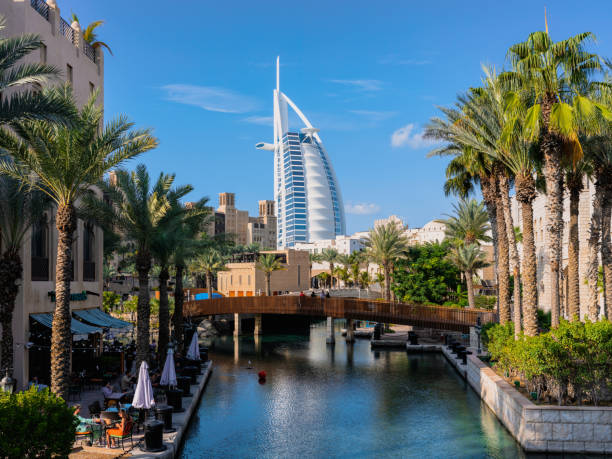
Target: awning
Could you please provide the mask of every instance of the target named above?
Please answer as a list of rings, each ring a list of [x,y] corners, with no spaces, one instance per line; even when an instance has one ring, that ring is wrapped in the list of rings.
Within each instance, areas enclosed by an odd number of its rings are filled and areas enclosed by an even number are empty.
[[[126,331],[122,329],[133,328],[131,323],[113,317],[99,309],[95,308],[96,309],[73,310],[74,315],[79,319],[92,325],[104,328],[107,328],[119,331]]]
[[[88,335],[90,334],[101,333],[102,329],[88,325],[73,318],[72,317],[71,324],[71,333],[74,335]],[[39,314],[30,314],[31,319],[32,318],[41,324],[49,328],[52,328],[53,314],[51,313],[41,313]],[[79,338],[75,336],[75,340]]]

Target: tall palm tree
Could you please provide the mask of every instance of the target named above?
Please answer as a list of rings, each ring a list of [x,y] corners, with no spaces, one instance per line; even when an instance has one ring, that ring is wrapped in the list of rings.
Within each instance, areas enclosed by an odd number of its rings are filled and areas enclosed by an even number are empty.
[[[477,270],[488,266],[490,264],[486,262],[486,255],[481,249],[479,245],[475,243],[456,245],[451,251],[449,255],[451,262],[457,266],[457,268],[465,274],[468,294],[468,302],[470,309],[475,307],[474,289],[473,286],[473,277]]]
[[[139,164],[134,171],[117,170],[115,174],[99,184],[107,199],[103,200],[89,200],[85,202],[88,207],[99,214],[99,218],[114,222],[114,229],[123,236],[124,243],[132,243],[135,249],[134,262],[139,281],[137,312],[137,333],[136,352],[137,364],[148,359],[150,335],[150,305],[149,276],[152,266],[152,245],[160,229],[161,223],[171,210],[171,205],[168,195],[173,186],[175,175],[161,173],[155,182],[151,184],[151,178],[144,164]]]
[[[394,222],[390,222],[386,224],[376,226],[370,230],[366,242],[367,252],[370,259],[381,266],[383,270],[384,280],[384,297],[385,301],[391,301],[391,274],[392,266],[397,259],[405,258],[409,242],[405,235],[403,226]]]
[[[40,192],[25,187],[19,182],[9,177],[0,176],[0,238],[2,250],[0,261],[0,327],[2,335],[2,341],[0,345],[0,368],[2,375],[7,371],[12,373],[13,365],[13,339],[12,322],[15,303],[19,290],[19,283],[22,278],[23,270],[20,252],[27,231],[44,215],[44,211],[48,209],[50,203],[48,198]]]
[[[166,198],[170,206],[164,217],[160,220],[158,229],[155,233],[151,243],[151,252],[160,267],[158,276],[159,286],[159,322],[158,355],[160,362],[165,357],[170,335],[170,325],[168,283],[170,276],[170,269],[176,249],[182,236],[181,230],[184,220],[198,210],[186,207],[179,201],[194,189],[190,184],[169,190]]]
[[[335,263],[337,262],[339,254],[337,250],[332,248],[323,249],[320,255],[320,259],[321,261],[329,263],[330,269],[330,283],[332,290],[334,286],[334,271]]]
[[[546,30],[530,33],[526,41],[513,45],[507,53],[514,71],[501,74],[500,78],[516,90],[508,94],[506,99],[507,107],[517,121],[522,119],[528,138],[539,140],[539,146],[543,156],[547,198],[547,214],[548,252],[551,271],[551,299],[552,327],[558,326],[560,317],[559,278],[562,252],[561,247],[563,224],[562,158],[567,151],[577,160],[581,155],[582,150],[578,137],[579,120],[589,111],[598,110],[589,100],[576,92],[576,87],[586,81],[593,72],[602,68],[598,56],[586,51],[586,43],[594,38],[590,32],[582,33],[558,42],[553,42]],[[531,97],[531,103],[526,105],[518,102],[526,98]]]
[[[72,248],[77,221],[76,205],[80,199],[91,194],[91,186],[100,180],[107,171],[140,154],[155,147],[158,141],[146,130],[132,130],[133,124],[127,121],[125,117],[120,117],[110,122],[102,130],[103,113],[102,108],[95,105],[96,91],[80,111],[72,126],[52,125],[43,121],[23,121],[11,123],[12,133],[5,129],[0,130],[0,146],[10,152],[15,162],[0,160],[0,173],[11,177],[46,194],[57,205],[56,226],[58,234],[55,290],[56,288],[56,304],[53,319],[51,351],[51,390],[64,398],[67,394],[70,374],[71,348],[71,337],[70,289]],[[73,101],[74,112],[78,110]],[[29,173],[23,174],[24,167]]]
[[[32,119],[65,122],[74,115],[74,106],[60,89],[52,89],[46,88],[47,84],[58,78],[59,72],[55,67],[38,63],[25,63],[20,60],[44,45],[39,35],[25,34],[20,36],[7,38],[0,37],[0,92],[4,93],[0,101],[0,125],[17,120]],[[0,16],[0,33],[6,26],[6,19]],[[12,89],[19,89],[8,94],[4,91]],[[31,84],[43,90],[33,90]]]
[[[195,272],[204,273],[208,291],[208,298],[213,299],[213,277],[220,271],[224,271],[227,260],[219,250],[215,247],[211,246],[201,253],[197,258],[192,261],[191,270]]]
[[[275,254],[262,254],[259,258],[257,265],[257,269],[261,270],[264,274],[266,283],[266,295],[271,297],[271,276],[273,272],[285,269],[278,259]]]
[[[183,338],[183,311],[184,295],[183,280],[188,264],[201,252],[210,245],[208,238],[198,238],[203,228],[210,220],[211,216],[211,212],[208,206],[208,198],[203,198],[196,203],[191,203],[188,205],[180,204],[188,209],[197,210],[197,213],[191,212],[187,218],[182,219],[181,224],[177,231],[178,235],[174,249],[175,284],[174,291],[175,306],[172,320],[174,331],[174,338],[177,345],[177,349],[182,350],[184,345]]]
[[[366,271],[362,271],[359,276],[359,283],[361,287],[361,288],[366,289],[368,288],[370,283],[371,283],[371,279],[368,272]]]

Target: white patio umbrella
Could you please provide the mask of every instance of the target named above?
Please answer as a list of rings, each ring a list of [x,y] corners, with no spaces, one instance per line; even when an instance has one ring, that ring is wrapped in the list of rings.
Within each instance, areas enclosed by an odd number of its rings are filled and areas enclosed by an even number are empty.
[[[188,350],[186,357],[191,360],[200,361],[200,354],[198,340],[198,335],[196,331],[193,335],[193,337]]]
[[[173,350],[169,348],[160,380],[160,385],[176,386],[177,384],[175,365],[173,355]]]
[[[149,376],[147,363],[143,361],[140,366],[138,380],[132,403],[133,408],[145,409],[149,409],[156,405],[155,403],[151,381]]]

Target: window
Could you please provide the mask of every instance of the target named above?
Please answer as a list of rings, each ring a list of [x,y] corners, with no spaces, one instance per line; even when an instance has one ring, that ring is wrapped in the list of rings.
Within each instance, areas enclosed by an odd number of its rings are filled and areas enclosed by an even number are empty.
[[[95,85],[91,82],[89,82],[89,89],[90,95],[94,93],[95,91]]]
[[[95,241],[94,228],[92,224],[86,223],[84,226],[83,249],[83,281],[95,281]]]
[[[42,64],[46,64],[47,62],[47,49],[46,45],[42,44],[40,48],[40,63]]]
[[[45,215],[41,220],[32,226],[31,247],[31,277],[33,281],[49,281],[49,265],[48,242],[48,224]]]
[[[67,81],[71,84],[73,84],[73,67],[69,64],[67,64],[66,71]]]

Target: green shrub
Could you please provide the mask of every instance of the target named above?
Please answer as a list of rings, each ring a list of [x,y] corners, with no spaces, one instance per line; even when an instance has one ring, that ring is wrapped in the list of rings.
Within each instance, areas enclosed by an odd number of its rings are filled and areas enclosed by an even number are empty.
[[[496,296],[482,295],[478,295],[480,296],[475,296],[475,307],[481,309],[493,310],[496,306],[497,298]]]
[[[546,312],[540,309],[537,310],[537,314],[538,328],[541,330],[546,331],[550,330],[551,326],[551,313],[550,311]]]
[[[63,399],[59,398],[48,390],[37,392],[34,387],[27,391],[14,394],[0,392],[0,456],[5,458],[67,457],[71,451],[78,422],[73,413],[73,409],[65,404]]]
[[[514,340],[512,323],[491,326],[483,332],[483,340],[486,344],[496,367],[508,375],[521,378],[525,383],[529,392],[537,392],[538,396],[546,395],[560,404],[571,399],[580,403],[585,399],[597,406],[612,387],[612,323],[605,319],[597,322],[568,322],[563,319],[558,327],[534,337],[520,336],[518,340]]]

